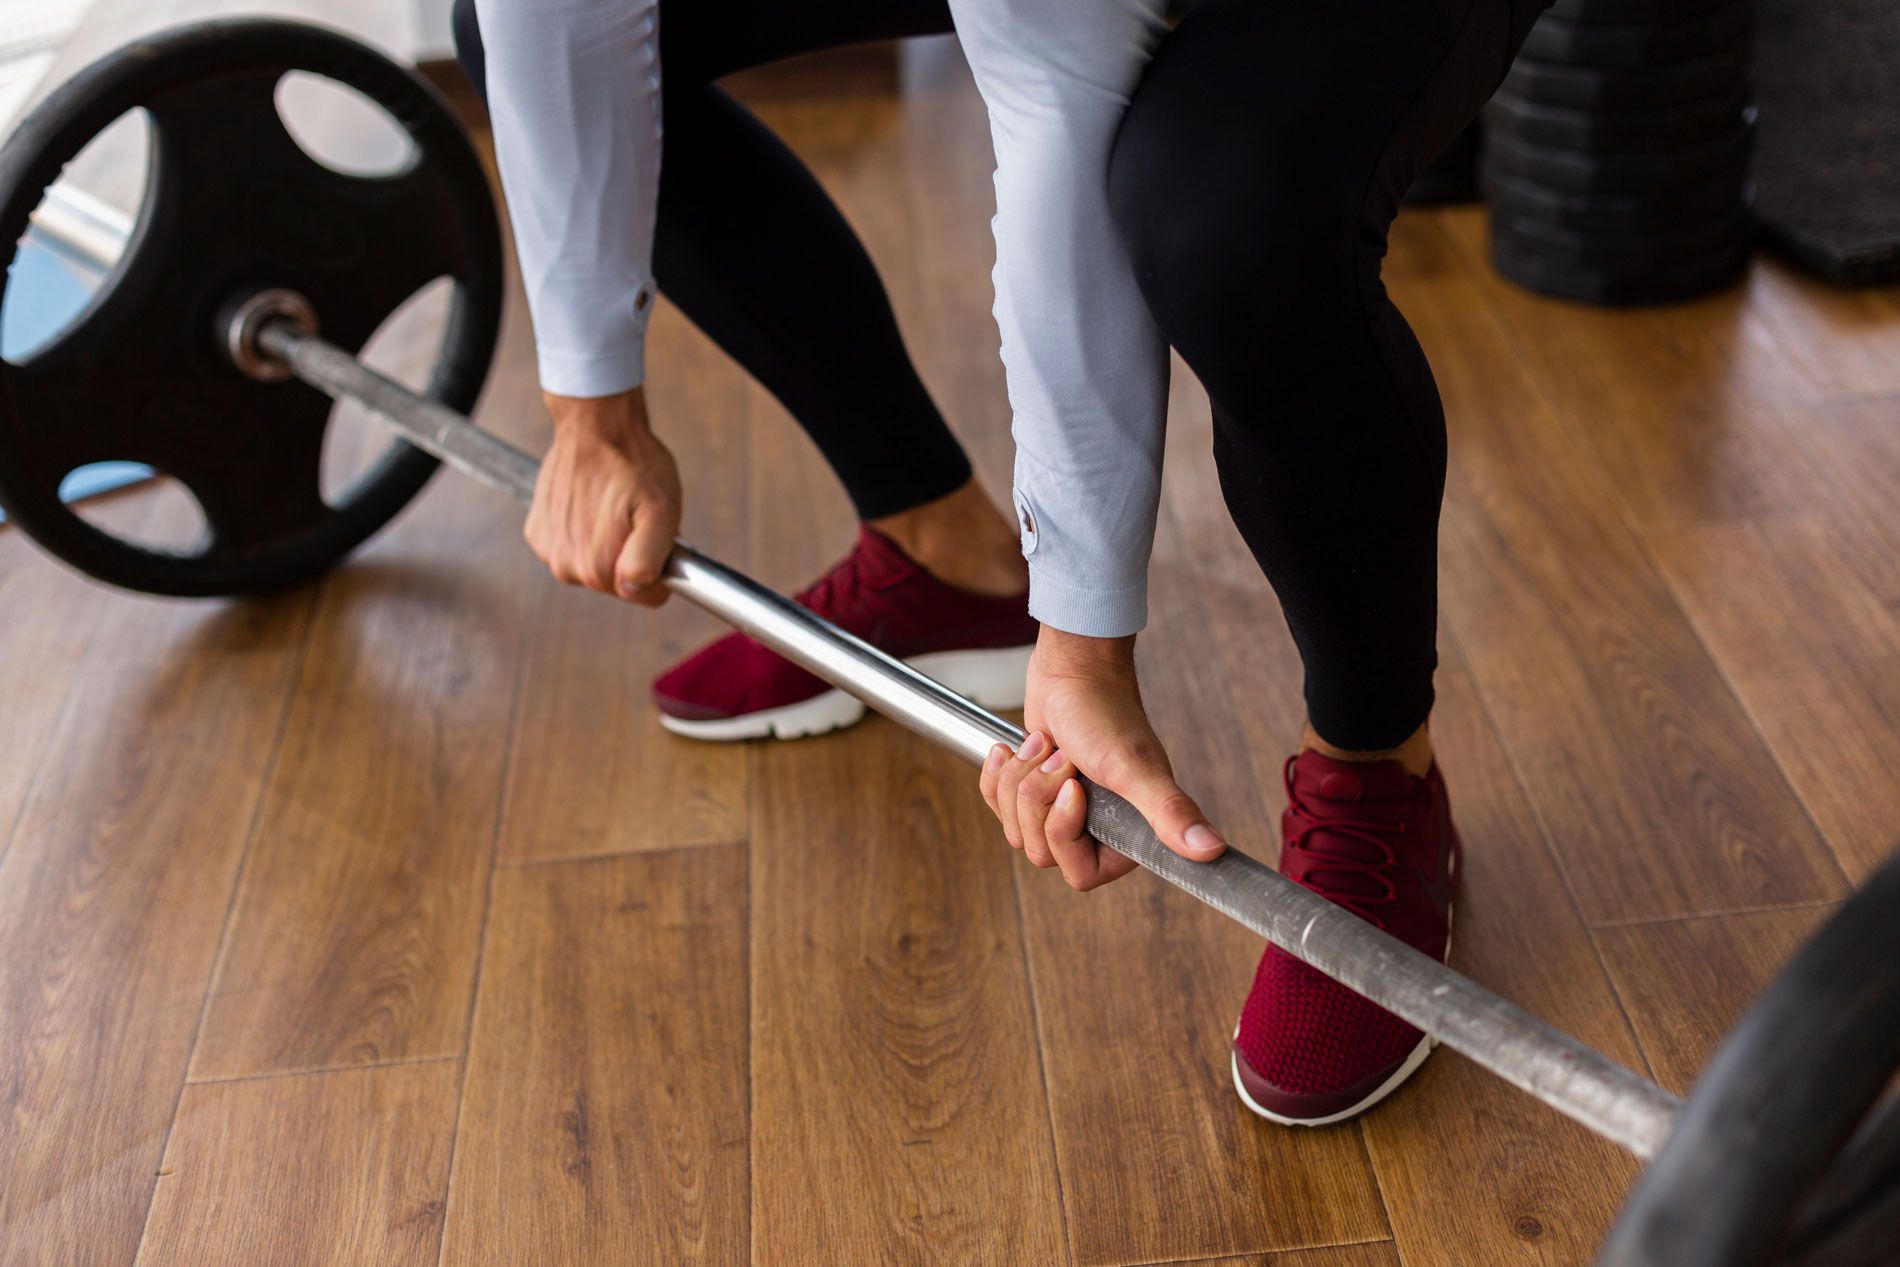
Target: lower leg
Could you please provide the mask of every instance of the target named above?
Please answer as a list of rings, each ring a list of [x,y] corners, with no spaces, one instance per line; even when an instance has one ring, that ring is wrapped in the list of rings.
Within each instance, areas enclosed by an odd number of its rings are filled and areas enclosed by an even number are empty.
[[[1308,722],[1302,738],[1300,749],[1316,751],[1335,760],[1364,763],[1396,760],[1412,775],[1423,778],[1430,770],[1435,760],[1426,723],[1396,747],[1373,750],[1349,750],[1327,742]]]
[[[974,477],[955,491],[915,507],[889,515],[870,518],[865,521],[897,543],[914,560],[946,583],[979,593],[999,596],[1023,593],[1028,583],[1027,569],[1012,522],[1004,516]]]
[[[1465,124],[1509,61],[1513,6],[1470,6],[1445,0],[1379,6],[1390,20],[1369,25],[1360,11],[1323,6],[1262,6],[1247,0],[1203,0],[1162,45],[1122,124],[1110,176],[1110,194],[1149,307],[1214,402],[1215,450],[1226,504],[1277,593],[1307,670],[1308,746],[1325,753],[1399,759],[1410,768],[1428,767],[1436,624],[1437,525],[1445,471],[1444,414],[1422,350],[1379,280],[1387,230],[1410,176]]]

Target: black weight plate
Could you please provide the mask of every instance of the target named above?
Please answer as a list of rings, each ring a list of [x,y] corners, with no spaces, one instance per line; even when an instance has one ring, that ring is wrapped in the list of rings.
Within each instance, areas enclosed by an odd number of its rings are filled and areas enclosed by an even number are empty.
[[[1741,40],[1706,57],[1665,66],[1610,68],[1567,66],[1518,57],[1499,90],[1528,103],[1587,110],[1610,109],[1669,109],[1728,92],[1741,91],[1748,82],[1749,44]]]
[[[1538,220],[1559,228],[1627,235],[1665,231],[1689,222],[1719,216],[1749,206],[1746,173],[1737,169],[1728,180],[1714,179],[1661,196],[1570,194],[1490,171],[1485,173],[1485,201],[1497,212]]]
[[[1533,24],[1519,56],[1567,65],[1628,67],[1676,63],[1706,57],[1744,39],[1749,29],[1751,13],[1746,3],[1707,13],[1624,23],[1570,21],[1546,15]]]
[[[1502,92],[1486,106],[1486,127],[1510,138],[1532,144],[1603,153],[1651,153],[1680,149],[1715,139],[1748,119],[1747,93],[1737,87],[1707,100],[1662,110],[1583,110],[1530,103]]]
[[[143,109],[150,124],[150,159],[144,201],[122,257],[78,319],[52,342],[16,362],[0,361],[0,504],[48,551],[102,581],[150,592],[186,596],[255,592],[295,583],[323,571],[400,512],[433,474],[435,460],[401,443],[335,505],[325,504],[319,486],[322,445],[333,402],[299,382],[261,383],[236,372],[222,351],[221,313],[260,288],[286,287],[311,300],[327,340],[354,353],[408,297],[441,276],[454,281],[451,311],[427,393],[457,411],[471,409],[486,375],[499,324],[503,278],[497,218],[480,163],[454,118],[426,83],[374,50],[329,30],[280,21],[230,20],[192,25],[139,41],[80,71],[28,117],[0,153],[0,247],[9,262],[43,193],[90,140],[130,110]],[[212,533],[203,553],[182,556],[145,549],[90,526],[58,498],[60,480],[78,466],[109,459],[141,461],[176,478],[198,498]],[[292,69],[324,76],[355,89],[390,113],[415,145],[413,161],[388,176],[345,176],[311,158],[286,132],[273,97],[280,79]]]
[[[1615,22],[1630,23],[1708,14],[1712,11],[1733,7],[1738,0],[1554,0],[1545,11],[1548,16],[1574,22],[1592,23]]]
[[[1747,167],[1751,130],[1739,125],[1726,135],[1701,145],[1661,154],[1627,155],[1595,155],[1576,150],[1527,144],[1496,132],[1486,133],[1485,170],[1562,192],[1585,194],[1627,194],[1666,197],[1708,181],[1732,180]]]
[[[1686,260],[1670,268],[1632,275],[1554,263],[1529,253],[1508,249],[1493,240],[1492,261],[1500,275],[1538,294],[1604,305],[1661,304],[1689,299],[1725,287],[1740,278],[1749,259],[1745,249],[1732,255]]]
[[[1739,211],[1710,220],[1690,223],[1667,231],[1648,234],[1607,234],[1600,232],[1579,232],[1492,208],[1489,225],[1497,249],[1551,264],[1624,275],[1644,275],[1678,266],[1682,261],[1718,257],[1726,258],[1746,248],[1753,239],[1753,218]]]

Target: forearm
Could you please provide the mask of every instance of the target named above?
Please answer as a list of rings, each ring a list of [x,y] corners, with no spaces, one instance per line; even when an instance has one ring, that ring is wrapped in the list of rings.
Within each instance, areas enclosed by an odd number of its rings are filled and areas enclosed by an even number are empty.
[[[487,49],[489,96],[497,156],[534,324],[542,385],[548,392],[570,397],[602,397],[625,392],[644,381],[644,336],[654,297],[651,262],[659,177],[661,112],[656,0],[476,0]]]
[[[1031,612],[1046,624],[1086,636],[1130,635],[1145,623],[1147,568],[1159,495],[1167,375],[1166,346],[1148,314],[1109,211],[1107,167],[1120,119],[1162,28],[1155,0],[1103,0],[1079,12],[1071,0],[955,0],[959,29],[989,110],[996,155],[996,308],[1017,440],[1016,498],[1031,575]]]

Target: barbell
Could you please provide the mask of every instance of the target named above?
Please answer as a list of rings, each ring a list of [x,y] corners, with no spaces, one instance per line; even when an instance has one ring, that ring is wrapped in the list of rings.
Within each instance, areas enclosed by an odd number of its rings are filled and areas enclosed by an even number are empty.
[[[523,502],[531,500],[538,463],[467,420],[493,359],[504,290],[499,223],[480,161],[454,117],[424,80],[357,41],[319,26],[255,19],[196,23],[138,41],[97,61],[46,97],[0,150],[0,239],[9,265],[30,236],[91,258],[107,275],[79,315],[47,343],[0,365],[0,505],[46,551],[94,578],[149,593],[201,597],[260,593],[317,577],[396,516],[443,463]],[[1900,1112],[1891,1104],[1870,1115],[1900,1059],[1900,854],[1806,945],[1714,1057],[1686,1106],[1655,1084],[1233,848],[1214,863],[1190,863],[1168,850],[1126,800],[1089,783],[1088,829],[1099,840],[1602,1136],[1651,1161],[1597,1261],[1622,1267],[1750,1267],[1754,1264],[1887,1261],[1900,1230]],[[681,541],[664,572],[670,589],[934,742],[979,765],[994,743],[1018,744],[1020,729]],[[69,472],[99,460],[138,460],[178,480],[203,507],[207,539],[196,550],[165,552],[114,535],[79,516],[59,495]],[[310,155],[285,129],[274,94],[287,73],[319,74],[360,93],[392,116],[413,145],[404,165],[380,176],[339,172]],[[96,135],[133,110],[149,120],[148,176],[138,212],[121,225],[54,188],[63,170]],[[357,359],[373,332],[414,293],[443,277],[452,283],[448,315],[428,387],[413,393]],[[336,398],[359,403],[400,437],[366,475],[333,499],[320,492],[321,448]]]

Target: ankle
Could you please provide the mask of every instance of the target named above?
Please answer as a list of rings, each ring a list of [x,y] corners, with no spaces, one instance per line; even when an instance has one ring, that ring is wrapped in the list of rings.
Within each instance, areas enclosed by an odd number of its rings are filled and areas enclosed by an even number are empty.
[[[1435,760],[1426,723],[1397,747],[1379,750],[1355,750],[1341,748],[1326,741],[1309,724],[1305,730],[1300,749],[1316,751],[1334,760],[1365,763],[1396,760],[1413,776],[1423,778],[1430,770]]]
[[[868,524],[893,540],[908,556],[941,581],[960,588],[995,596],[1019,595],[1027,587],[1027,569],[1013,525],[990,500],[974,478],[955,491],[936,500],[890,516],[867,520]]]

